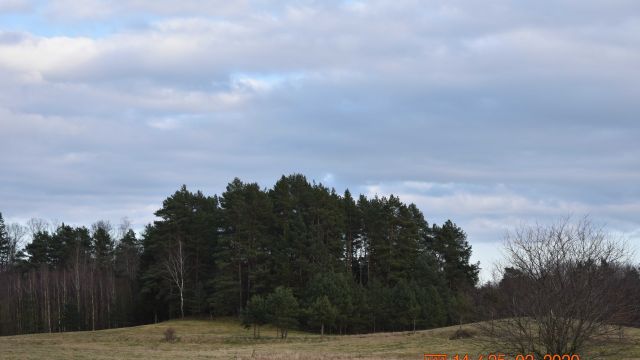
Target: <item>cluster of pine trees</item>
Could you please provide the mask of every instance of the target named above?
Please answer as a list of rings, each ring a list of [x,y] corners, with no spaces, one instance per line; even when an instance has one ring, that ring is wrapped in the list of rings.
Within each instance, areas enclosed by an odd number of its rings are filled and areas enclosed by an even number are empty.
[[[166,199],[156,214],[158,220],[148,225],[139,237],[125,225],[116,232],[107,222],[98,222],[89,229],[61,224],[53,230],[31,225],[31,242],[21,250],[15,244],[20,240],[0,223],[0,334],[109,328],[189,316],[240,316],[247,325],[275,324],[284,338],[288,329],[294,327],[333,333],[352,333],[436,327],[465,321],[478,277],[478,265],[469,263],[471,248],[463,231],[450,220],[441,225],[429,225],[417,206],[404,204],[396,196],[354,199],[348,190],[342,195],[320,184],[310,183],[302,174],[283,177],[270,189],[261,189],[258,184],[234,179],[220,196],[207,196],[200,192],[191,192],[184,186]]]

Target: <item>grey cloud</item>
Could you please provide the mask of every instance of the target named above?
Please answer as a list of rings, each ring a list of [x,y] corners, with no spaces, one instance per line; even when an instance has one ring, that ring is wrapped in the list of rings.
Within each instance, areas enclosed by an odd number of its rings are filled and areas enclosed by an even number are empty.
[[[10,13],[14,13],[25,12],[31,10],[30,4],[28,0],[3,0],[0,4],[0,15]]]
[[[0,151],[11,156],[0,157],[0,210],[10,218],[25,218],[34,215],[85,224],[105,216],[115,222],[122,216],[132,217],[139,227],[152,219],[153,209],[182,183],[217,194],[234,175],[269,187],[282,173],[301,172],[318,181],[327,180],[341,192],[346,186],[363,193],[378,185],[382,193],[395,192],[419,204],[431,221],[456,220],[468,231],[471,241],[484,244],[499,238],[504,229],[522,220],[547,219],[571,212],[589,212],[621,231],[638,234],[640,161],[638,114],[639,7],[635,1],[590,2],[569,0],[551,3],[440,1],[309,2],[280,5],[263,2],[243,2],[215,13],[214,7],[188,2],[176,13],[168,2],[134,2],[126,6],[152,18],[144,27],[123,27],[105,37],[46,37],[29,34],[0,33]],[[101,19],[105,22],[123,11],[125,4],[106,3]]]

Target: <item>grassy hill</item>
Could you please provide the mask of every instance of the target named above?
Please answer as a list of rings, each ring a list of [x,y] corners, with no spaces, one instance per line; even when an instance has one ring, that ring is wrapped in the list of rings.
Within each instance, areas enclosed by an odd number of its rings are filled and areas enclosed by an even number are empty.
[[[158,324],[119,329],[85,332],[25,335],[0,338],[0,358],[5,359],[210,359],[343,359],[351,358],[370,359],[422,359],[424,353],[461,353],[478,354],[482,349],[470,339],[452,340],[448,339],[458,327],[420,331],[414,334],[408,332],[342,336],[326,336],[322,339],[319,335],[300,332],[290,332],[288,340],[277,339],[275,328],[262,327],[262,339],[254,340],[251,331],[243,329],[235,320],[225,319],[216,321],[196,320],[172,321]],[[628,329],[630,341],[617,355],[603,359],[640,359],[640,329]],[[169,327],[174,328],[180,340],[174,343],[163,342],[163,332]]]

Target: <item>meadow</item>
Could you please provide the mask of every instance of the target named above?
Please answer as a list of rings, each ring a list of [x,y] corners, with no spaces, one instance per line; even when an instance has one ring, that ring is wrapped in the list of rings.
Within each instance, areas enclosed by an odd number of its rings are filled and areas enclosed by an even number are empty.
[[[152,359],[156,360],[171,359],[387,359],[423,359],[423,353],[445,353],[451,359],[453,354],[470,354],[470,359],[475,359],[484,351],[482,346],[473,339],[449,339],[459,327],[451,327],[413,332],[399,332],[341,336],[337,335],[321,335],[295,331],[290,332],[287,340],[277,338],[275,328],[267,326],[262,328],[260,339],[254,339],[252,330],[242,328],[235,319],[212,320],[179,320],[127,328],[93,331],[27,335],[0,337],[0,359]],[[640,359],[640,329],[626,329],[627,339],[623,344],[612,344],[608,350],[618,350],[614,355],[588,357],[595,359]],[[179,341],[165,342],[163,334],[167,328],[174,328]],[[467,331],[476,331],[472,326],[466,326]]]

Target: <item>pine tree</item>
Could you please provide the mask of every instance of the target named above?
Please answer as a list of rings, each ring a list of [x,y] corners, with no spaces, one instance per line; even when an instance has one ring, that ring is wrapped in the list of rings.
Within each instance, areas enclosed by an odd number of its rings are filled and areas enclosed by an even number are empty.
[[[133,230],[129,229],[118,243],[115,250],[115,268],[116,272],[119,276],[126,277],[132,281],[136,279],[139,267],[139,259],[141,250],[141,246]]]
[[[324,272],[316,275],[311,279],[305,289],[304,299],[306,307],[309,307],[319,298],[326,296],[336,309],[335,322],[336,320],[340,332],[346,331],[346,329],[349,324],[356,306],[353,302],[353,295],[355,284],[349,275],[342,273]]]
[[[50,250],[51,236],[48,232],[44,231],[35,233],[33,237],[32,242],[26,245],[25,251],[29,259],[28,262],[32,265],[51,264]]]
[[[241,320],[242,324],[246,327],[253,327],[253,334],[254,338],[260,338],[260,327],[268,323],[269,315],[267,305],[267,303],[263,297],[259,295],[254,295],[248,302],[245,309],[241,313]]]
[[[361,223],[361,213],[349,190],[345,190],[343,199],[344,217],[345,258],[346,267],[349,273],[358,272],[358,266],[357,257],[362,245],[360,236],[362,224]]]
[[[433,237],[433,249],[441,261],[448,288],[453,291],[462,290],[475,286],[478,280],[479,264],[469,264],[472,250],[467,240],[466,233],[449,219],[441,227],[436,225],[432,227]]]
[[[142,301],[148,303],[144,310],[153,311],[153,317],[163,318],[175,316],[179,311],[181,301],[179,291],[167,275],[165,263],[167,254],[175,250],[177,242],[182,242],[183,254],[186,259],[183,299],[185,304],[185,314],[203,314],[209,307],[207,296],[214,265],[213,255],[219,226],[217,197],[206,197],[199,191],[192,193],[183,185],[179,190],[163,201],[163,206],[154,214],[161,219],[146,228],[142,239],[143,251],[140,258],[141,288]]]
[[[311,305],[308,311],[311,322],[313,324],[320,326],[321,336],[324,336],[325,326],[331,326],[334,324],[338,311],[329,300],[329,299],[326,295],[316,299]]]
[[[110,269],[112,265],[114,253],[115,243],[111,236],[110,232],[112,228],[109,222],[103,221],[99,221],[92,225],[92,246],[95,258],[98,264],[101,269]]]
[[[275,185],[269,196],[272,200],[275,218],[275,241],[274,256],[271,263],[273,270],[271,276],[271,285],[285,284],[297,291],[301,290],[317,268],[317,254],[309,250],[316,247],[311,227],[315,218],[311,208],[313,203],[313,189],[304,176],[299,174],[282,177]]]
[[[241,310],[251,295],[263,291],[266,287],[266,273],[263,264],[267,255],[266,251],[270,238],[269,230],[273,221],[271,203],[265,192],[261,191],[257,183],[245,184],[236,178],[233,182],[228,185],[220,200],[222,211],[224,215],[222,221],[224,231],[219,237],[216,254],[218,275],[214,283],[215,290],[211,305],[215,308],[221,308]],[[234,304],[230,299],[238,299]]]
[[[11,245],[9,237],[2,214],[0,212],[0,272],[7,268],[9,266],[9,262],[12,257],[11,250]]]
[[[288,334],[288,330],[297,326],[298,322],[297,317],[299,313],[299,307],[298,302],[291,289],[280,286],[278,287],[267,297],[266,301],[270,322],[277,327],[281,338],[286,339]]]

